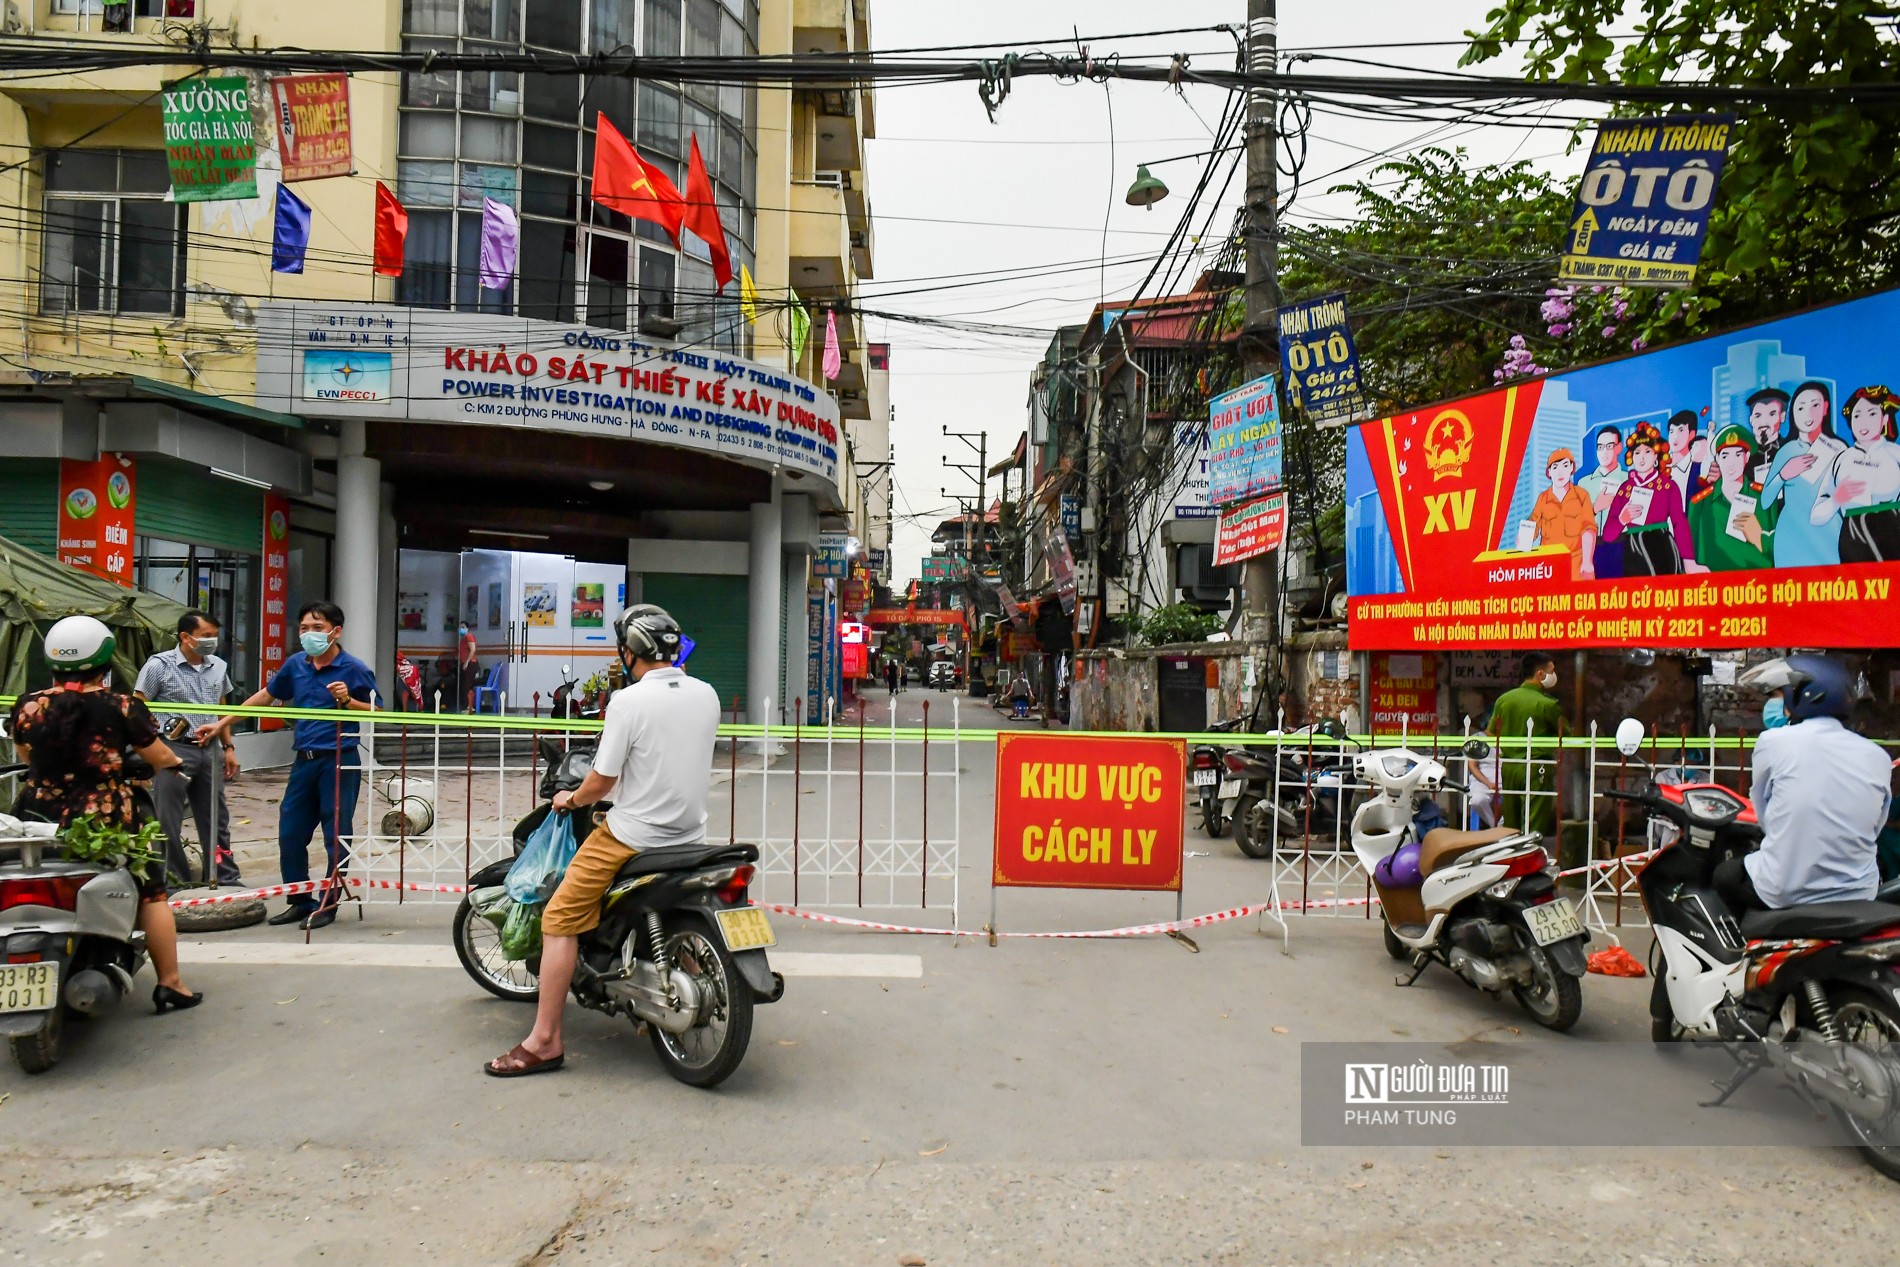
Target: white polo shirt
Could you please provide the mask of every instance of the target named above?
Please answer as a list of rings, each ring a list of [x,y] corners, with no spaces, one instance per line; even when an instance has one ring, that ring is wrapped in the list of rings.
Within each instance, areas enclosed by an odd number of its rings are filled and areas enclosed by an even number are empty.
[[[648,670],[638,681],[614,693],[608,704],[594,767],[602,776],[616,778],[606,825],[619,842],[636,849],[698,843],[704,839],[709,789],[720,704],[716,688],[674,667]]]

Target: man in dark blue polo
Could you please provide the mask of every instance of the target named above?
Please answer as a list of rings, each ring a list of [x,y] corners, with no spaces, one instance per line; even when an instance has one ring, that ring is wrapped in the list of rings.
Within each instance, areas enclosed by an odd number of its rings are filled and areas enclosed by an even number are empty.
[[[362,768],[356,722],[341,720],[343,712],[374,712],[377,688],[371,667],[341,647],[344,612],[333,603],[318,601],[305,604],[298,613],[301,654],[291,656],[260,691],[242,703],[249,707],[277,699],[299,708],[336,710],[339,720],[301,719],[294,724],[295,759],[280,808],[280,862],[283,881],[288,884],[309,880],[308,847],[315,829],[322,827],[328,859],[327,878],[337,878],[343,871],[345,840],[352,832]],[[332,924],[341,891],[330,887],[318,897],[301,893],[290,896],[286,910],[270,918],[272,925],[299,923],[308,930]],[[224,718],[216,726],[225,728],[236,718]]]

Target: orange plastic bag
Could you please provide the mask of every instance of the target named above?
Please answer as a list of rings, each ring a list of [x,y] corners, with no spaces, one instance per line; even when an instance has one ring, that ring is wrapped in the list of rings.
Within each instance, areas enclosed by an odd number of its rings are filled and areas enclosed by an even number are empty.
[[[1614,946],[1589,955],[1587,959],[1587,970],[1592,973],[1620,977],[1640,978],[1647,975],[1644,967],[1628,950],[1620,946]]]

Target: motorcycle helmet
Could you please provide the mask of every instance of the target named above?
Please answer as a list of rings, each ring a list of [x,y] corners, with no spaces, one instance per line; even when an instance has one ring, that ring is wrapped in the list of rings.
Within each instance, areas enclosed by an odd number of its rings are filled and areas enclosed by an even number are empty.
[[[1380,885],[1389,888],[1415,888],[1421,886],[1424,878],[1419,867],[1420,844],[1415,840],[1407,843],[1378,863],[1374,870],[1375,877]]]
[[[43,653],[46,662],[54,672],[66,674],[81,674],[110,665],[116,650],[116,640],[110,629],[95,617],[76,615],[61,619],[48,630],[44,638]]]
[[[671,664],[677,657],[681,647],[681,631],[676,621],[661,607],[651,604],[639,604],[629,608],[616,620],[615,627],[618,646],[637,659]]]
[[[1798,654],[1769,661],[1745,671],[1737,680],[1738,685],[1766,691],[1783,689],[1786,712],[1790,722],[1797,723],[1813,717],[1830,716],[1845,722],[1849,718],[1856,697],[1855,682],[1845,665],[1829,657],[1817,654]]]

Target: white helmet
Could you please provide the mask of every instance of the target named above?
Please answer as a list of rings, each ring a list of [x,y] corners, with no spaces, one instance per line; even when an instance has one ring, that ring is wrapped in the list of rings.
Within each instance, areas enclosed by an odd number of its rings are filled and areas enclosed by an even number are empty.
[[[58,620],[45,634],[43,654],[47,664],[55,671],[72,672],[96,669],[109,665],[116,651],[116,640],[110,629],[101,621],[91,616],[75,615]]]

